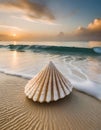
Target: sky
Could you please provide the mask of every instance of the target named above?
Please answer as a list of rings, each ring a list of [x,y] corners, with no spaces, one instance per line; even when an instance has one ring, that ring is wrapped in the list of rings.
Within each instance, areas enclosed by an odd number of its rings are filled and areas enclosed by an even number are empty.
[[[62,40],[69,41],[100,41],[101,39],[101,0],[0,0],[0,40],[21,40],[44,41],[58,41]]]

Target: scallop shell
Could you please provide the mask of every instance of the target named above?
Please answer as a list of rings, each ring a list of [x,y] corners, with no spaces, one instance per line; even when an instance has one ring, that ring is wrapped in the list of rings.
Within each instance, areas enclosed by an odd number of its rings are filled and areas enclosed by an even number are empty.
[[[50,62],[44,69],[33,78],[29,81],[25,87],[25,93],[28,98],[34,100],[32,101],[37,101],[41,103],[43,102],[47,102],[56,101],[62,98],[63,98],[71,93],[72,91],[73,86],[71,84],[58,70],[52,62]]]

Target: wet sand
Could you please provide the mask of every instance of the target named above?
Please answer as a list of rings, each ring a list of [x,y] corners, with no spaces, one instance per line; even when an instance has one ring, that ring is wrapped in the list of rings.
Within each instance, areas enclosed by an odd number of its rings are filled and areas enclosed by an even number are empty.
[[[88,95],[82,93],[75,90],[73,90],[73,92],[70,96],[60,100],[56,102],[48,103],[50,104],[45,103],[41,104],[39,103],[35,103],[31,100],[27,99],[27,98],[24,93],[24,87],[28,81],[29,80],[24,79],[20,77],[11,76],[3,74],[0,74],[0,130],[101,130],[101,102],[98,100]]]

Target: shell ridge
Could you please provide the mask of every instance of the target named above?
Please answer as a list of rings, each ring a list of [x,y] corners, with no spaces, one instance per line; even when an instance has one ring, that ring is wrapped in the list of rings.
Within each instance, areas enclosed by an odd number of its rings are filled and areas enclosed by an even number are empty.
[[[54,72],[56,85],[58,93],[58,97],[60,98],[60,94],[58,86],[58,80],[57,82],[58,79],[56,77],[56,73]],[[54,70],[55,70],[55,69],[54,68]]]
[[[51,98],[51,89],[52,77],[52,71],[50,71],[49,84],[47,93],[46,100],[48,102],[50,102]],[[49,99],[50,99],[50,100],[49,101]]]
[[[58,71],[57,73],[59,78],[61,80],[61,84],[62,82],[64,85],[68,90],[69,91],[70,91],[67,85],[65,84],[69,82],[67,81],[65,81],[63,77],[65,76],[61,75],[62,74]]]
[[[53,101],[53,93],[54,95],[53,90],[53,70],[50,71],[52,71],[52,75],[50,76],[52,76],[51,85],[51,101]]]
[[[29,97],[32,98],[33,98],[33,96],[40,83],[40,81],[38,82],[37,83],[35,79],[35,84],[32,85],[31,90],[29,90]],[[44,73],[42,73],[42,76],[44,76]],[[46,70],[45,69],[45,71],[46,71]],[[38,81],[38,80],[37,79],[37,81]]]
[[[40,89],[44,83],[47,72],[47,68],[46,67],[46,72],[44,74],[42,78],[42,80],[36,89],[33,95],[33,100],[37,100],[39,93]],[[38,90],[39,90],[39,91],[38,92]]]
[[[65,84],[69,84],[65,86],[67,86],[68,89],[69,87],[70,92],[73,87],[69,80],[63,76],[62,79],[63,79]],[[61,75],[63,74],[61,73],[60,73]]]
[[[69,91],[71,91],[69,86],[67,85],[69,81],[65,78],[64,80],[64,76],[61,76],[61,80],[63,81],[64,85],[68,90]],[[59,73],[60,75],[62,74],[60,73]]]
[[[39,81],[39,84],[41,79],[39,77],[38,80],[34,80],[33,78],[34,82],[31,86],[28,87],[30,87],[27,91],[26,93],[29,92],[28,94],[30,94],[30,93],[33,89],[36,90],[34,89],[38,86],[36,85]],[[45,75],[44,74],[44,73],[41,73],[40,77]],[[34,87],[35,85],[36,87]],[[33,87],[33,88],[32,89],[32,87]]]
[[[60,94],[60,98],[64,97],[65,95],[65,93],[62,85],[60,81],[59,83],[59,80],[57,76],[59,71],[55,70],[56,72],[56,76],[58,80],[58,87]]]
[[[55,68],[53,68],[53,88],[54,92],[53,90],[53,96],[54,100],[60,99],[59,98],[58,89],[57,88],[56,79],[55,72]]]
[[[49,90],[49,83],[51,82],[47,82],[46,91],[44,98],[44,102],[45,101]],[[49,72],[48,81],[50,81],[51,72],[50,74]],[[50,66],[49,69],[50,71]]]
[[[63,90],[64,90],[65,95],[67,95],[71,92],[69,90],[62,80],[57,73],[58,77],[58,79],[61,85]]]
[[[58,73],[56,73],[58,82],[59,82],[63,90],[65,95],[66,95],[66,93],[64,89],[64,85],[61,81],[60,77],[59,77]]]
[[[41,71],[41,72],[37,74],[34,78],[35,79],[30,80],[28,83],[29,87],[28,85],[28,92],[29,90],[32,86],[34,86],[35,83],[39,81],[41,76],[45,73],[42,73],[45,71]],[[25,87],[27,91],[27,84]],[[31,84],[32,82],[33,84]],[[33,81],[34,81],[34,82],[33,83]]]
[[[42,94],[45,92],[49,78],[49,70],[47,70],[47,77],[46,78],[43,86],[40,90],[40,92],[37,100],[43,101],[41,100],[43,100],[44,102],[45,95]],[[46,92],[47,94],[47,91]],[[42,99],[42,98],[43,98],[44,99]]]

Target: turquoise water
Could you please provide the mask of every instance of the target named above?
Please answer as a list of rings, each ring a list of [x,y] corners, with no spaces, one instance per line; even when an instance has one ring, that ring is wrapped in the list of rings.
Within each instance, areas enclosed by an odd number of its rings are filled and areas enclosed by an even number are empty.
[[[82,92],[84,92],[88,94],[93,96],[98,99],[101,100],[101,43],[99,42],[0,42],[0,72],[17,76],[21,76],[29,79],[31,78],[41,70],[49,61],[53,61],[53,62],[57,67],[71,82],[75,88]]]

